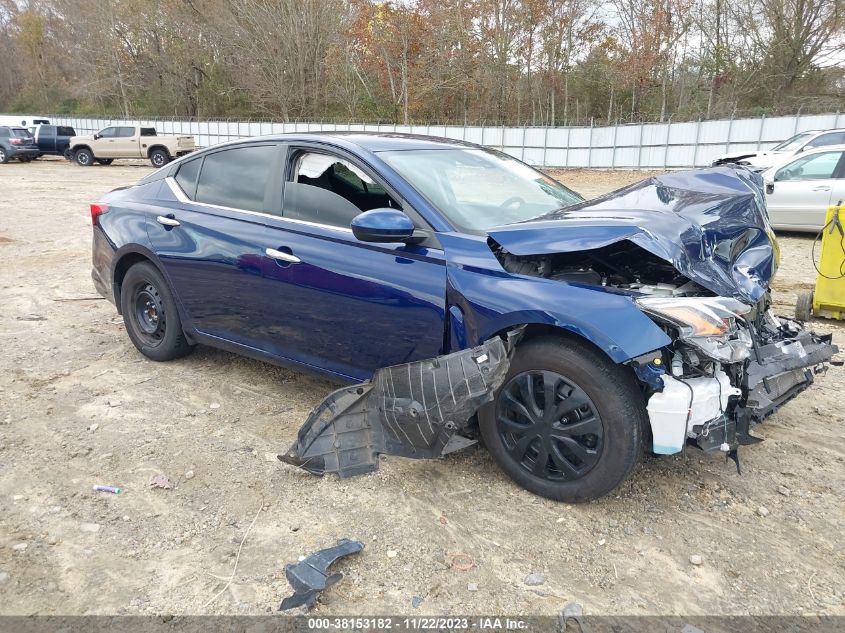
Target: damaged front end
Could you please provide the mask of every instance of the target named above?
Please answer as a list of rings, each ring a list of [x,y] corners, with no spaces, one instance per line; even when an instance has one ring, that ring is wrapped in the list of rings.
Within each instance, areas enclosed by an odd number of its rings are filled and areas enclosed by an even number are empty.
[[[837,351],[829,335],[819,335],[790,320],[773,315],[765,300],[752,307],[731,299],[698,297],[682,299],[640,298],[638,302],[643,310],[663,326],[673,339],[672,346],[630,361],[632,366],[649,391],[647,410],[651,424],[654,453],[669,454],[680,452],[688,439],[704,450],[731,453],[739,446],[759,441],[750,435],[751,428],[773,413],[786,402],[809,387],[818,373]]]
[[[689,439],[705,450],[735,451],[738,445],[752,443],[750,429],[808,386],[837,351],[829,335],[821,336],[788,319],[775,316],[770,308],[770,284],[779,263],[779,248],[768,221],[760,177],[746,170],[723,167],[654,177],[602,197],[524,222],[490,230],[488,243],[504,269],[510,273],[548,279],[628,296],[673,340],[669,346],[628,361],[645,390],[655,453],[679,453]]]
[[[431,359],[379,369],[371,381],[335,391],[313,410],[299,432],[297,440],[287,453],[278,456],[279,460],[300,467],[313,474],[336,473],[343,478],[377,470],[380,453],[420,459],[436,458],[469,445],[475,442],[461,434],[479,408],[493,399],[509,368],[510,353],[518,333],[506,340],[496,337],[480,346]]]

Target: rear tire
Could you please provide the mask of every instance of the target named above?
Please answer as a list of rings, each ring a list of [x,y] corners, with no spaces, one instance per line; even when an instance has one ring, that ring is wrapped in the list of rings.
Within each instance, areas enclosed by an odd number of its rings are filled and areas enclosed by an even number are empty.
[[[157,168],[161,168],[162,167],[171,161],[171,159],[167,151],[160,149],[154,149],[150,154],[150,160],[152,165]]]
[[[92,152],[88,149],[83,148],[78,150],[74,154],[74,158],[76,163],[81,166],[89,166],[93,165],[94,160],[94,156]]]
[[[814,294],[813,291],[802,291],[798,293],[795,310],[796,319],[802,322],[806,322],[810,321],[812,314],[813,298]]]
[[[7,150],[1,146],[0,147],[0,164],[6,164],[9,160],[9,156]]]
[[[622,483],[635,467],[643,451],[643,437],[647,416],[642,395],[634,379],[627,371],[584,342],[562,337],[546,336],[528,340],[517,348],[507,376],[494,401],[481,409],[478,414],[481,435],[494,460],[511,479],[532,493],[555,500],[573,503],[587,501],[606,495]],[[554,403],[546,406],[550,397]]]
[[[165,279],[156,267],[148,262],[141,262],[132,266],[126,274],[121,286],[121,309],[126,330],[135,347],[148,358],[157,361],[167,361],[182,357],[192,352],[192,346],[185,337],[174,297]]]

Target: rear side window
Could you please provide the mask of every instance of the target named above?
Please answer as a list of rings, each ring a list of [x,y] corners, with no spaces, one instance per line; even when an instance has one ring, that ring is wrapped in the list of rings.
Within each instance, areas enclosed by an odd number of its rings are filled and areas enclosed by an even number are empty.
[[[70,127],[63,126],[59,126],[57,134],[59,136],[75,136],[76,134],[74,128]]]
[[[199,202],[258,212],[267,212],[264,203],[265,193],[276,149],[274,145],[254,145],[220,151],[206,155],[199,178],[195,199]]]
[[[118,127],[116,136],[122,138],[126,138],[134,136],[135,131],[135,127]]]
[[[179,167],[175,179],[179,186],[190,199],[195,199],[196,186],[197,178],[202,160],[200,159],[195,159],[186,162]]]
[[[0,138],[9,138],[9,128],[7,127],[0,127]]]
[[[832,133],[824,134],[807,143],[807,148],[821,147],[824,146],[845,144],[845,132],[834,132]]]
[[[157,135],[156,130],[155,128],[141,128],[140,131],[140,136],[155,136]]]

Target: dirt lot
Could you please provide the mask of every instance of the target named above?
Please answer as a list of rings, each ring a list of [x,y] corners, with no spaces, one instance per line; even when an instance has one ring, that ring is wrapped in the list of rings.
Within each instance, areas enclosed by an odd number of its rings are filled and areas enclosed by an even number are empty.
[[[589,505],[569,506],[538,498],[516,487],[497,470],[485,450],[476,447],[436,462],[388,458],[378,473],[353,479],[316,478],[275,461],[275,454],[288,448],[309,411],[334,386],[310,376],[202,347],[185,360],[160,365],[143,359],[132,346],[112,305],[97,298],[90,280],[90,203],[112,188],[133,183],[150,170],[147,165],[82,168],[46,158],[38,163],[0,165],[0,295],[6,314],[0,330],[0,614],[265,613],[289,592],[283,565],[345,536],[363,540],[366,550],[340,564],[346,579],[325,593],[315,614],[554,614],[569,600],[581,603],[588,614],[845,614],[845,557],[840,539],[845,531],[845,371],[834,366],[809,393],[790,403],[755,432],[767,441],[742,451],[743,476],[729,462],[693,451],[684,457],[648,458],[616,494]],[[786,235],[775,297],[781,310],[790,314],[796,289],[811,287],[810,238]],[[600,193],[643,177],[637,172],[557,172],[562,181],[587,194]],[[162,472],[177,482],[174,490],[148,489],[149,478]],[[231,586],[215,599],[232,572],[239,545],[254,519]],[[455,553],[470,555],[474,568],[461,572],[448,564]],[[821,320],[814,325],[845,343],[843,327]],[[92,492],[94,483],[123,486],[119,495]],[[541,585],[524,582],[531,573],[542,574]]]

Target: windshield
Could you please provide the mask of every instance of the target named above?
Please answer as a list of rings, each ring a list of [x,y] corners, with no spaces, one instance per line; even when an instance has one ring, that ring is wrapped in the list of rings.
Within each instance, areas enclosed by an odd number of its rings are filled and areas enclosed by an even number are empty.
[[[21,128],[11,128],[10,132],[12,137],[23,138],[31,138],[32,136],[28,130]]]
[[[403,150],[380,152],[379,156],[432,203],[455,227],[468,232],[481,233],[492,227],[526,220],[581,201],[580,196],[549,177],[502,153],[483,149],[431,149],[427,150]]]
[[[771,149],[774,151],[787,151],[797,149],[813,135],[813,133],[802,133],[797,135],[796,135]]]

